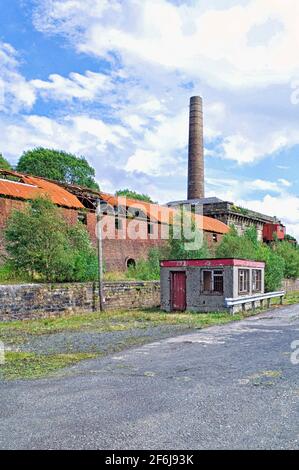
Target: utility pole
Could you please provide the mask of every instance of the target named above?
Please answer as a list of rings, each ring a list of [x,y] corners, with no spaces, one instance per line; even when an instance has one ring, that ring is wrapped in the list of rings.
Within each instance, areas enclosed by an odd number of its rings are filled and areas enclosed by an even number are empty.
[[[99,292],[99,303],[100,311],[104,311],[104,305],[105,301],[103,293],[103,255],[102,236],[101,217],[101,213],[100,200],[99,199],[97,200],[96,213],[97,231],[98,265],[98,270]]]

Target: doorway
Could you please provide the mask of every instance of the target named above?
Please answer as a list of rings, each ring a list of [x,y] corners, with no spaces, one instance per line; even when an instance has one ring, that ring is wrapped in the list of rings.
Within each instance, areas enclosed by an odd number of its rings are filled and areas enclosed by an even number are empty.
[[[186,271],[177,271],[175,272],[171,272],[171,311],[186,311]]]

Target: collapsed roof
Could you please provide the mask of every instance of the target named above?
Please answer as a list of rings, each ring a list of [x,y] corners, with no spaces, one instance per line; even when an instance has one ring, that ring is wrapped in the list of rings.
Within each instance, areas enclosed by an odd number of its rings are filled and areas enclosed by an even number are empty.
[[[154,204],[134,199],[116,196],[76,185],[58,182],[38,177],[23,174],[13,171],[0,169],[0,195],[17,199],[27,200],[31,200],[37,197],[49,197],[56,205],[67,208],[77,209],[81,209],[85,208],[94,212],[99,201],[102,207],[103,212],[114,214],[130,218],[143,218],[153,222],[164,224],[176,224],[180,213],[176,209],[162,205]],[[197,227],[206,231],[223,234],[229,232],[229,227],[219,220],[200,215],[193,215]]]

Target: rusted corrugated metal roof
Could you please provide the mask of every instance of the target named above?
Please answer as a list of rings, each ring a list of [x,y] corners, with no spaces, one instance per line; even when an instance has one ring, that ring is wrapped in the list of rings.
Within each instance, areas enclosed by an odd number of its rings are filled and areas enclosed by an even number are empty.
[[[24,175],[16,172],[3,170],[0,169],[0,195],[26,200],[28,200],[43,196],[47,196],[57,205],[69,208],[79,209],[84,207],[75,195],[72,194],[62,187],[40,178]],[[1,178],[1,175],[9,175],[19,180],[17,181]]]
[[[75,195],[70,192],[73,186],[69,185],[70,191],[67,190],[68,185],[64,185],[40,178],[22,174],[12,171],[0,170],[0,195],[21,199],[28,200],[41,196],[47,196],[57,205],[64,207],[77,209],[84,208],[84,206]],[[180,213],[173,208],[129,198],[125,198],[127,208],[136,208],[145,213],[151,220],[166,224],[175,224]],[[197,226],[211,232],[223,234],[229,232],[229,227],[220,221],[206,216],[195,215]],[[99,198],[105,201],[112,206],[122,205],[121,198],[107,193],[102,192],[92,191],[96,195],[98,194]],[[14,181],[7,179],[1,179],[1,175],[10,175],[18,179],[18,181]],[[76,186],[77,190],[81,189]]]
[[[176,220],[179,216],[179,212],[172,208],[168,207],[132,199],[126,197],[126,203],[127,207],[139,209],[144,211],[148,217],[161,223],[168,224],[176,223]],[[229,227],[221,221],[205,216],[199,215],[195,215],[197,227],[207,231],[220,234],[224,234],[229,232]],[[112,206],[122,205],[121,198],[106,193],[100,192],[99,194],[100,198]]]

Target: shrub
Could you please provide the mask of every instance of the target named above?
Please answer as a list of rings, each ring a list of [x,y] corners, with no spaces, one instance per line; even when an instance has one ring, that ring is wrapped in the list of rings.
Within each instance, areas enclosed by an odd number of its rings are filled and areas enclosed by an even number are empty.
[[[69,227],[68,228],[68,235],[71,247],[73,258],[73,272],[70,280],[79,281],[93,281],[98,279],[98,259],[95,251],[92,245],[87,231],[85,227],[82,223],[78,223]]]
[[[0,284],[14,283],[14,284],[31,281],[27,278],[23,274],[22,276],[18,275],[13,267],[7,262],[4,264],[0,265]]]
[[[217,249],[216,253],[218,257],[232,257],[250,259],[259,261],[263,261],[266,263],[265,270],[265,287],[266,291],[274,291],[280,289],[285,271],[285,261],[278,251],[277,251],[270,246],[258,241],[256,229],[254,227],[247,230],[241,237],[233,226],[229,233],[225,234],[220,244]]]
[[[156,248],[154,248],[149,251],[148,256],[146,260],[138,260],[135,267],[130,266],[126,274],[129,279],[150,280],[158,280],[160,276],[160,260],[162,256],[163,251]]]
[[[292,244],[286,240],[281,242],[277,242],[273,247],[275,251],[280,257],[284,259],[285,262],[284,275],[285,278],[299,278],[299,250],[297,246]]]
[[[270,246],[263,243],[260,243],[257,250],[256,259],[265,262],[265,288],[266,292],[275,291],[281,289],[282,283],[284,277],[284,273],[285,265],[283,258],[276,254]]]
[[[146,194],[141,194],[129,189],[124,189],[116,191],[115,195],[118,196],[125,197],[138,200],[149,203],[153,203],[153,202],[150,196]]]
[[[82,281],[95,278],[96,255],[91,245],[86,229],[79,223],[73,226],[66,224],[58,209],[50,200],[43,198],[34,199],[23,211],[14,211],[9,219],[5,233],[6,249],[8,253],[8,259],[9,263],[19,275],[48,282],[63,281]]]
[[[196,225],[194,219],[187,219],[189,214],[182,212],[185,227],[180,220],[180,218],[178,215],[175,221],[176,225],[176,229],[178,229],[178,225],[180,225],[180,237],[178,238],[175,237],[175,231],[173,227],[170,230],[170,235],[167,249],[166,250],[167,258],[172,259],[202,259],[210,257],[210,253],[206,242],[203,237],[203,231],[196,228]],[[185,234],[184,229],[190,227],[190,240],[186,238]]]

